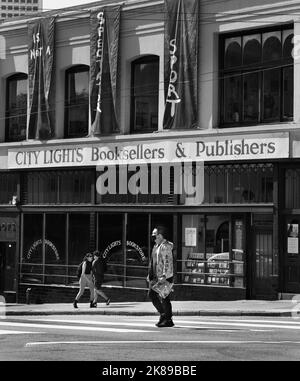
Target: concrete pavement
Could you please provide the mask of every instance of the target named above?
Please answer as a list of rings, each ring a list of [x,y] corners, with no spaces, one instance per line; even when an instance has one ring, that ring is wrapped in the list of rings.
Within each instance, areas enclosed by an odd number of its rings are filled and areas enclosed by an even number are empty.
[[[172,301],[174,316],[295,316],[300,317],[300,299],[298,300],[281,300],[273,301],[251,300],[225,301]],[[132,302],[116,303],[112,302],[108,307],[103,303],[98,303],[97,309],[90,309],[88,303],[78,303],[79,309],[74,309],[72,303],[66,304],[39,304],[35,305],[17,304],[0,304],[0,316],[18,316],[41,315],[114,315],[137,316],[157,315],[151,302]]]

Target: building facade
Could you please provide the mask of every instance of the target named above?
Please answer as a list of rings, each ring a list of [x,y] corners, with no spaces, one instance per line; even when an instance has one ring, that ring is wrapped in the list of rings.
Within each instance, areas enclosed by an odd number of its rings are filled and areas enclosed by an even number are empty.
[[[29,15],[40,12],[43,10],[43,1],[41,0],[2,0],[0,1],[1,11],[1,19],[3,19],[21,16]]]
[[[299,226],[300,222],[300,119],[299,54],[297,47],[300,1],[183,1],[171,1],[182,11],[178,20],[185,20],[188,31],[181,24],[176,39],[168,38],[176,13],[168,1],[128,0],[118,10],[113,0],[67,9],[58,15],[53,12],[42,13],[46,38],[43,46],[37,45],[37,35],[30,20],[4,22],[0,27],[1,40],[5,46],[0,65],[0,218],[1,290],[13,300],[24,301],[26,288],[31,288],[36,301],[72,300],[77,288],[76,269],[84,254],[97,248],[108,258],[108,270],[104,286],[113,298],[145,300],[147,291],[147,266],[151,251],[150,232],[155,225],[164,225],[174,246],[175,289],[174,298],[196,300],[261,298],[272,299],[300,292]],[[120,194],[100,194],[98,187],[106,168],[114,168],[118,176],[129,165],[147,165],[147,179],[154,179],[153,164],[171,167],[169,178],[161,167],[158,171],[158,179],[168,177],[170,187],[168,193],[143,194],[126,191]],[[201,198],[192,201],[188,194],[176,192],[176,165],[182,167],[184,162],[191,164],[190,176],[201,190]],[[30,63],[39,57],[44,71],[34,71]],[[48,91],[42,92],[34,93],[35,83],[42,83]],[[97,75],[98,65],[110,68],[101,76]],[[117,182],[118,190],[125,181],[124,171]],[[32,30],[33,40],[28,41],[28,32]],[[197,184],[197,175],[203,180]]]

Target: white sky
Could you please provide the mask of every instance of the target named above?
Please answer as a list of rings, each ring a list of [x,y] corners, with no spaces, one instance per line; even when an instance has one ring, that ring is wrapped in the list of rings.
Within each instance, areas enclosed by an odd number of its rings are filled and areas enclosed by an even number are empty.
[[[49,10],[56,9],[77,5],[85,4],[93,2],[93,0],[43,0],[43,5],[44,11]]]

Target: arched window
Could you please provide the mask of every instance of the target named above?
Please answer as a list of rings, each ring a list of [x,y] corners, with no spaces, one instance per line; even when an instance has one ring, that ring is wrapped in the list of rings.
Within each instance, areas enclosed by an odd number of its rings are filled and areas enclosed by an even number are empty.
[[[66,93],[65,104],[65,138],[74,138],[86,136],[88,134],[89,112],[89,66],[83,65],[79,65],[66,70],[66,88],[65,95]]]
[[[267,33],[263,34],[263,60],[266,61],[275,61],[280,59],[282,54],[281,37],[281,33],[279,32],[273,32],[271,33]]]
[[[11,77],[7,78],[6,87],[6,140],[8,142],[21,141],[26,139],[27,111],[27,83],[28,83],[26,74],[21,73],[10,76]]]
[[[240,66],[242,62],[242,61],[242,60],[241,38],[234,38],[226,39],[225,44],[225,59],[224,66],[227,68]]]
[[[287,30],[283,35],[283,57],[286,58],[291,58],[292,56],[292,52],[294,47],[293,38],[294,40],[294,35],[292,30]]]
[[[243,40],[244,47],[243,50],[243,65],[257,63],[261,61],[261,49],[260,34],[256,35],[245,36]]]
[[[131,132],[147,132],[157,130],[158,126],[158,105],[159,83],[159,57],[155,56],[146,56],[132,62],[132,86],[131,109],[132,113],[131,122]]]

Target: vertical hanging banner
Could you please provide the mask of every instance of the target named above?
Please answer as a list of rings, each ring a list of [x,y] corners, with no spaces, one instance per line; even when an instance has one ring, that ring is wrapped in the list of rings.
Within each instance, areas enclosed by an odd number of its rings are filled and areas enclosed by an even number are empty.
[[[28,55],[29,91],[29,105],[30,109],[28,121],[27,139],[35,139],[46,140],[52,137],[53,133],[53,119],[52,114],[55,113],[51,109],[51,99],[54,97],[55,87],[53,75],[54,59],[55,18],[56,17],[44,18],[28,23],[29,50]]]
[[[91,50],[90,87],[91,123],[91,135],[107,134],[119,131],[119,51],[121,6],[114,7],[104,7],[91,11],[90,23],[91,27],[91,39],[90,46]]]
[[[197,95],[198,91],[197,86],[198,38],[199,0],[165,0],[165,12],[166,16],[165,31],[165,108],[163,124],[163,129],[195,128],[197,123]]]

